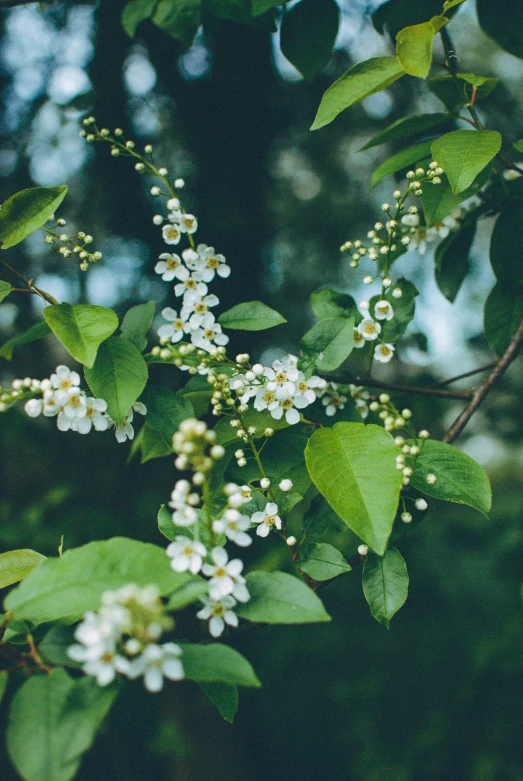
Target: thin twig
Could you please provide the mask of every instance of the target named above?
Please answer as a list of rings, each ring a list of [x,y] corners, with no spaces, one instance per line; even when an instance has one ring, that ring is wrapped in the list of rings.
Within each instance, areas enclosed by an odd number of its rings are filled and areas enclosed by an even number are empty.
[[[450,378],[445,380],[440,381],[433,383],[429,387],[439,387],[450,384],[459,380],[467,378],[491,369],[496,365],[496,362],[492,362],[484,366],[480,367]]]
[[[40,296],[42,298],[49,303],[53,305],[58,304],[58,302],[55,298],[45,291],[44,291],[32,284],[32,281],[23,276],[23,275],[3,260],[0,260],[0,263],[19,279],[25,283],[28,288],[28,292],[30,292]]]
[[[496,363],[492,371],[484,381],[473,393],[470,402],[460,414],[449,429],[446,434],[443,441],[451,444],[462,431],[468,422],[472,415],[477,409],[495,384],[503,375],[512,361],[516,358],[523,343],[523,317],[505,352]]]
[[[393,391],[451,399],[470,399],[472,395],[473,391],[456,391],[424,386],[411,386],[379,381],[372,378],[348,378],[330,374],[325,376],[330,380],[344,384],[351,383],[364,387],[376,388]]]

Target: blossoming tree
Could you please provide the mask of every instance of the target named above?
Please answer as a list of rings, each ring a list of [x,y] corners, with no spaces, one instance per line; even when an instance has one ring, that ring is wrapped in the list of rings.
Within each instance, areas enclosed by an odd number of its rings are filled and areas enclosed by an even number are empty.
[[[164,548],[127,538],[95,541],[47,559],[34,550],[14,550],[0,555],[0,587],[15,585],[6,595],[0,629],[1,692],[9,685],[8,751],[17,772],[28,781],[69,781],[123,684],[139,678],[151,694],[183,678],[197,682],[227,720],[235,716],[239,687],[261,685],[250,663],[227,643],[238,627],[330,621],[319,594],[335,577],[360,577],[372,616],[386,627],[407,598],[409,580],[401,549],[403,536],[422,522],[432,497],[489,512],[492,492],[484,469],[452,443],[517,354],[523,341],[522,290],[513,283],[514,260],[509,248],[522,229],[513,218],[513,202],[521,199],[520,141],[510,150],[499,132],[482,127],[475,105],[495,87],[489,77],[461,72],[446,27],[462,0],[446,0],[436,14],[401,27],[396,34],[396,54],[357,63],[325,92],[311,129],[318,132],[351,105],[405,77],[422,78],[446,106],[446,114],[405,116],[370,141],[367,148],[398,138],[423,137],[376,168],[372,184],[394,174],[405,176],[364,238],[351,237],[340,247],[352,269],[365,265],[369,298],[357,302],[348,292],[325,288],[310,292],[316,323],[301,339],[299,352],[265,365],[254,355],[229,353],[229,331],[257,331],[285,325],[285,318],[265,303],[253,299],[222,312],[212,283],[235,272],[222,253],[200,238],[197,217],[184,208],[184,180],[157,162],[150,144],[141,149],[118,128],[112,131],[85,117],[81,133],[87,143],[105,144],[112,156],[132,162],[137,174],[151,179],[150,192],[159,205],[152,221],[158,229],[156,273],[172,293],[172,305],[161,310],[162,325],[151,335],[156,302],[145,301],[129,310],[120,323],[114,311],[96,305],[59,302],[11,265],[8,250],[36,231],[64,258],[77,258],[82,272],[104,259],[86,232],[68,233],[65,219],[55,217],[68,187],[23,189],[5,202],[0,212],[0,300],[26,291],[45,300],[42,320],[1,347],[0,356],[8,360],[24,345],[48,336],[58,340],[71,358],[43,378],[23,377],[0,389],[0,412],[21,407],[30,418],[56,418],[57,435],[109,436],[111,430],[120,444],[130,440],[143,459],[174,458],[172,496],[158,496],[158,527],[166,539]],[[451,302],[468,272],[467,256],[479,220],[497,214],[490,258],[497,282],[485,305],[485,335],[498,357],[475,390],[397,386],[375,379],[374,365],[396,361],[396,347],[414,316],[418,289],[400,273],[402,255],[435,246],[437,282]],[[282,47],[308,78],[324,66],[334,42],[339,12],[331,0],[318,32],[319,47],[306,57],[312,0],[303,0],[282,16]],[[462,399],[465,406],[442,441],[436,441],[397,396],[410,393]],[[176,0],[131,0],[124,13],[124,24],[131,35],[146,17],[181,38]],[[288,553],[285,571],[245,570],[242,553],[250,546],[262,548],[271,534]],[[342,527],[360,539],[350,559],[319,535]],[[186,379],[181,390],[152,382],[149,369],[158,363]],[[447,55],[442,74],[431,76],[433,38],[440,34]],[[178,632],[177,614],[182,611],[196,617],[188,636]],[[253,14],[270,12],[275,2],[253,2]]]

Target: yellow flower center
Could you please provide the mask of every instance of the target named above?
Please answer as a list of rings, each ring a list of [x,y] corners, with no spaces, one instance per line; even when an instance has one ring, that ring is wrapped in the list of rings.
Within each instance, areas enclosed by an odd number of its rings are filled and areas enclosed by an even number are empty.
[[[169,269],[175,269],[180,265],[179,261],[174,258],[175,257],[171,257],[166,260],[166,263]]]

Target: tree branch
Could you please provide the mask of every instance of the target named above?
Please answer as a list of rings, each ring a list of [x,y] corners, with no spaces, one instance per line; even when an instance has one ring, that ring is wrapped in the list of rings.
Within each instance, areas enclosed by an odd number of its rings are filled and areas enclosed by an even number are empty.
[[[324,376],[331,381],[338,382],[344,384],[351,383],[360,386],[401,392],[404,393],[410,393],[450,399],[471,399],[473,391],[459,391],[445,390],[440,388],[425,386],[409,386],[393,383],[383,382],[370,378],[346,378],[336,375],[328,374]],[[451,382],[451,379],[446,382]]]
[[[470,402],[460,414],[449,429],[446,434],[443,441],[447,443],[453,442],[457,436],[461,433],[472,415],[477,409],[495,384],[503,375],[512,361],[516,358],[523,343],[523,319],[522,319],[506,350],[499,360],[496,362],[492,371],[484,381],[473,393]]]

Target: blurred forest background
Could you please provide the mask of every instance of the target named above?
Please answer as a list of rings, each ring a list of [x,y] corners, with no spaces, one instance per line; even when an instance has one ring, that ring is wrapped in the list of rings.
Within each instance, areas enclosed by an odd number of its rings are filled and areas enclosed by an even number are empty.
[[[376,132],[404,114],[444,110],[419,79],[405,79],[342,114],[333,124],[313,134],[308,131],[323,91],[355,61],[393,52],[390,42],[375,31],[370,17],[380,1],[342,0],[340,29],[333,58],[318,78],[307,84],[280,53],[276,34],[215,19],[188,51],[147,22],[132,42],[120,28],[121,0],[55,2],[43,11],[29,4],[0,13],[1,118],[0,200],[25,187],[68,183],[70,190],[60,213],[73,228],[91,233],[105,260],[87,274],[48,249],[38,233],[11,251],[11,261],[59,299],[113,306],[120,312],[147,299],[166,306],[169,289],[152,271],[162,244],[151,220],[155,208],[146,181],[139,178],[128,161],[111,159],[107,148],[91,148],[79,136],[79,120],[88,110],[106,127],[122,126],[138,144],[153,143],[156,159],[187,181],[186,201],[200,220],[199,238],[225,254],[234,272],[218,289],[223,308],[258,297],[283,313],[290,321],[285,327],[240,338],[235,346],[267,361],[297,347],[299,337],[314,320],[307,301],[311,292],[326,284],[362,297],[364,269],[352,271],[339,252],[341,242],[366,235],[395,186],[389,178],[369,194],[371,170],[396,147],[357,151]],[[329,625],[261,629],[233,640],[251,661],[265,686],[259,691],[242,691],[236,724],[226,724],[194,684],[171,685],[159,696],[146,695],[138,684],[127,688],[79,773],[79,781],[289,781],[310,779],[348,781],[523,781],[522,721],[523,649],[522,429],[520,357],[457,444],[486,466],[493,483],[494,507],[490,520],[467,508],[433,502],[423,526],[400,543],[411,577],[410,597],[387,631],[371,618],[356,570],[322,592],[333,621]],[[171,459],[125,463],[128,450],[108,434],[89,437],[58,433],[53,422],[13,412],[0,420],[0,551],[24,546],[54,555],[63,534],[66,548],[121,534],[163,544],[156,527],[157,506],[169,496],[175,476]],[[481,222],[473,253],[473,270],[453,306],[438,292],[431,255],[407,254],[396,266],[421,288],[416,317],[398,360],[376,371],[381,379],[427,383],[469,370],[493,359],[482,336],[482,306],[494,282],[486,253],[492,223]],[[514,139],[523,137],[523,61],[501,50],[476,24],[474,4],[467,1],[450,27],[464,71],[501,77],[500,85],[479,112],[487,125]],[[22,348],[12,364],[0,364],[0,384],[21,376],[46,377],[62,359],[57,342],[43,341]],[[38,317],[39,299],[14,295],[0,307],[0,344]],[[439,437],[460,408],[457,402],[412,399],[417,424]],[[11,781],[16,777],[0,752],[0,779]],[[172,382],[175,371],[156,367],[163,382]],[[276,546],[268,557],[287,555]]]

